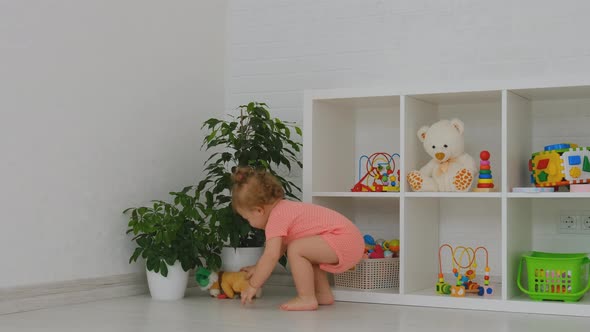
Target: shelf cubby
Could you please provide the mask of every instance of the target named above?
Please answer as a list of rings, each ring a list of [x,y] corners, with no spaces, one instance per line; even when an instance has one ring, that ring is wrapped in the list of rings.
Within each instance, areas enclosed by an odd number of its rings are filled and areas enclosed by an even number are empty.
[[[507,91],[507,109],[506,116],[507,138],[507,154],[508,186],[507,191],[512,192],[514,187],[526,187],[531,186],[531,173],[527,167],[533,152],[543,151],[545,146],[563,143],[575,143],[582,147],[590,147],[590,87],[558,87],[553,88],[517,89]],[[528,196],[533,197],[537,194]]]
[[[400,238],[400,201],[399,197],[377,197],[364,195],[351,197],[341,196],[313,196],[312,203],[324,206],[339,212],[354,222],[363,234],[370,234],[376,239],[390,240]],[[385,289],[366,290],[338,287],[333,290],[336,297],[342,301],[349,301],[354,300],[362,302],[362,299],[374,299],[375,296],[383,298],[384,301],[394,295],[399,294],[399,288]],[[362,193],[365,194],[375,194],[373,193]]]
[[[590,235],[581,232],[564,234],[559,232],[557,223],[561,214],[580,214],[575,211],[583,211],[590,208],[590,198],[556,199],[552,197],[541,197],[533,198],[509,198],[507,202],[506,280],[506,298],[510,300],[535,302],[520,290],[517,285],[517,279],[520,261],[523,255],[532,251],[559,253],[590,253]],[[567,304],[588,306],[586,310],[590,310],[590,296],[586,295],[581,301]],[[566,304],[558,301],[542,302],[554,305]],[[526,268],[522,277],[522,284],[526,286]]]
[[[313,125],[311,132],[313,147],[311,167],[313,171],[311,179],[312,192],[325,193],[349,192],[358,180],[359,172],[359,158],[363,155],[370,155],[377,152],[383,152],[391,154],[400,152],[400,96],[376,96],[360,98],[341,98],[314,100],[313,105],[314,112],[311,114]]]
[[[402,249],[404,260],[402,266],[403,274],[402,293],[411,295],[442,296],[435,292],[435,286],[437,279],[439,264],[438,255],[440,246],[446,243],[454,247],[461,246],[476,248],[482,246],[488,249],[491,281],[494,291],[492,298],[499,299],[502,293],[498,291],[498,286],[501,282],[502,268],[501,239],[501,199],[492,197],[481,198],[465,197],[461,198],[409,197],[405,199],[402,240]],[[452,256],[446,248],[441,254],[443,271],[447,283],[452,283]],[[485,265],[485,255],[480,251],[477,255],[477,274],[483,277]],[[489,298],[475,296],[474,298]]]
[[[399,221],[400,199],[396,197],[336,197],[314,196],[311,202],[331,209],[337,211],[353,221],[363,234],[370,234],[376,238],[381,238],[385,240],[395,239],[399,239]]]
[[[501,192],[502,171],[501,135],[502,91],[492,91],[430,94],[404,95],[405,107],[405,137],[404,166],[406,173],[412,170],[418,170],[430,161],[432,157],[427,153],[417,135],[418,130],[423,126],[430,126],[440,120],[457,118],[464,123],[464,130],[465,152],[472,156],[479,171],[480,153],[484,149],[491,153],[490,159],[495,187],[494,192]]]

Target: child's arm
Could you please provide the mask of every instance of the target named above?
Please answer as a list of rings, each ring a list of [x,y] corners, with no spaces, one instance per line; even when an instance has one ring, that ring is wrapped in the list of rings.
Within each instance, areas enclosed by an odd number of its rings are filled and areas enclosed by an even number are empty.
[[[251,302],[258,288],[262,287],[262,286],[270,276],[281,256],[283,246],[282,245],[282,237],[275,237],[267,240],[264,252],[260,259],[258,261],[254,272],[249,281],[250,288],[243,294],[242,303]]]
[[[246,279],[250,279],[253,275],[256,270],[256,265],[251,265],[253,266],[249,266],[243,267],[239,270],[242,272],[246,272]],[[281,252],[280,257],[284,256],[286,252],[287,246],[286,244],[282,243],[281,248]]]
[[[282,242],[282,237],[275,237],[270,239],[266,242],[265,249],[262,256],[259,260],[256,265],[256,269],[254,273],[250,279],[250,285],[256,288],[260,288],[266,281],[270,276],[276,265],[281,256]]]

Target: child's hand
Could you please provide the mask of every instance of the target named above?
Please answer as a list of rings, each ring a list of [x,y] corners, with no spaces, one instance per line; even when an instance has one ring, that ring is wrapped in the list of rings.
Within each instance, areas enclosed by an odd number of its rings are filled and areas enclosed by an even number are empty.
[[[251,265],[253,266],[249,266],[241,268],[240,271],[246,272],[246,280],[249,280],[255,272],[256,270],[256,265]]]
[[[252,303],[252,299],[255,297],[258,290],[259,289],[252,287],[250,284],[247,289],[241,293],[241,303],[243,304],[248,303]]]

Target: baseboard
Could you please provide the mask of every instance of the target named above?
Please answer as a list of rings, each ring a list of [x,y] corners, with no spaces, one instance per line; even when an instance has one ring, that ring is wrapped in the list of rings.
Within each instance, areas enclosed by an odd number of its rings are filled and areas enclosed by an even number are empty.
[[[144,273],[133,273],[129,274],[97,278],[67,281],[54,283],[0,290],[0,315],[35,310],[64,305],[75,304],[136,295],[148,293],[147,281]]]
[[[36,310],[53,307],[67,305],[145,294],[149,293],[145,273],[133,273],[129,274],[98,278],[77,280],[0,290],[0,315]],[[275,286],[294,286],[291,275],[274,273],[265,284]],[[189,278],[188,288],[197,287],[197,285],[192,272]]]

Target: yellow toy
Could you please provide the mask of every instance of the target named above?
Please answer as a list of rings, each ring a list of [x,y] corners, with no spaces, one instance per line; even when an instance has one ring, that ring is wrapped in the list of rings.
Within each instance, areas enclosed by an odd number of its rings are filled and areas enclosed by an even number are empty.
[[[236,293],[240,293],[248,288],[249,284],[246,278],[246,272],[214,272],[202,267],[196,271],[195,278],[199,286],[202,290],[209,290],[210,295],[213,297],[224,298],[234,298]],[[255,297],[260,299],[261,295],[261,289],[259,289]]]

